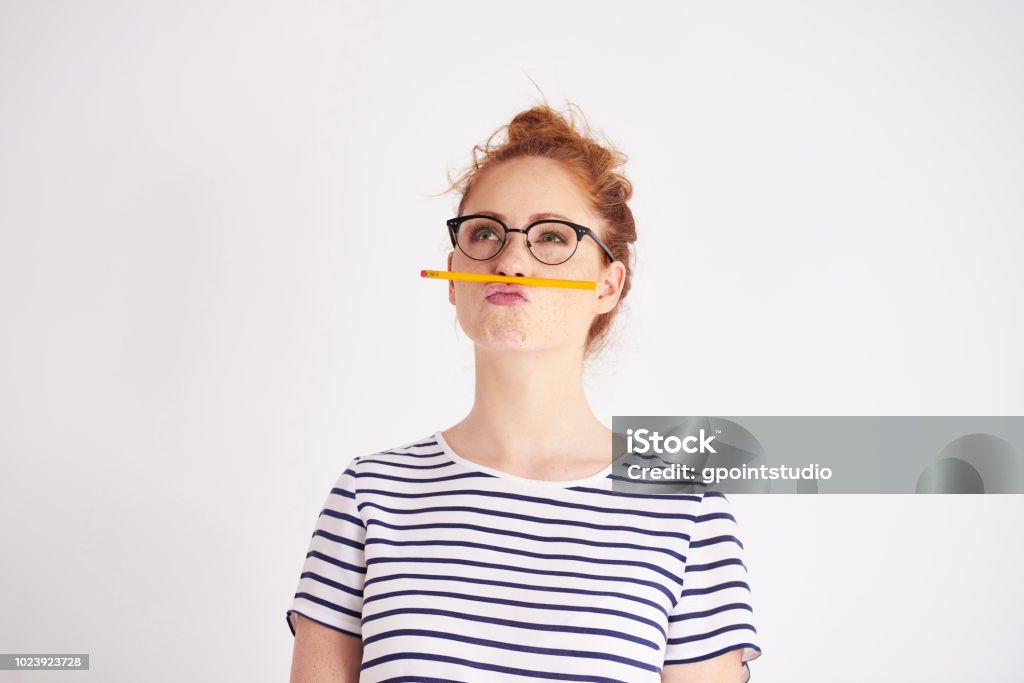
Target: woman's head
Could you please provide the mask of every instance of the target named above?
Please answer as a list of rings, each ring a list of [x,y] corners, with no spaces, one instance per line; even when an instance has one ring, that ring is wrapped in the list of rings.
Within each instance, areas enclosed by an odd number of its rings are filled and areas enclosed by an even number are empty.
[[[457,247],[449,256],[449,270],[598,281],[597,291],[533,287],[522,288],[529,302],[519,305],[502,305],[498,299],[485,297],[489,291],[483,283],[449,282],[450,300],[457,306],[460,325],[479,344],[522,350],[537,350],[555,345],[577,345],[586,357],[603,347],[620,301],[629,291],[632,271],[631,245],[636,239],[635,224],[628,203],[633,191],[630,183],[617,169],[626,161],[626,156],[596,141],[587,129],[578,129],[570,107],[568,119],[544,104],[519,113],[511,122],[494,133],[484,146],[475,146],[472,166],[451,184],[462,195],[457,215],[486,214],[497,216],[511,229],[523,228],[544,217],[555,217],[590,228],[611,253],[611,259],[591,236],[584,236],[570,260],[551,266],[530,254],[523,233],[509,233],[505,247],[490,260],[475,260]],[[536,254],[544,240],[557,241],[555,234],[542,235],[540,226],[530,233]],[[505,140],[495,146],[490,142],[502,131],[508,132]]]

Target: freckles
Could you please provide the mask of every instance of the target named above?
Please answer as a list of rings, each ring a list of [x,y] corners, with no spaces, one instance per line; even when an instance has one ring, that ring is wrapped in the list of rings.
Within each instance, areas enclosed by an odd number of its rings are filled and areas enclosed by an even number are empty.
[[[530,332],[533,326],[526,317],[515,314],[514,309],[503,309],[484,316],[480,326],[480,330],[483,338],[491,341],[519,343],[527,340],[532,336]]]
[[[582,303],[578,292],[554,291],[535,294],[530,303],[519,307],[500,307],[482,304],[480,308],[463,309],[460,319],[464,330],[475,331],[471,336],[476,336],[479,341],[511,345],[518,345],[547,340],[551,342],[576,336],[577,327],[585,327],[585,321],[582,315]]]
[[[483,327],[482,331],[485,338],[492,341],[521,342],[529,339],[528,327],[520,321],[501,321],[492,319],[487,321]]]
[[[582,324],[579,299],[570,294],[550,299],[532,310],[529,318],[530,328],[535,336],[552,340],[569,338],[575,335],[577,326]]]

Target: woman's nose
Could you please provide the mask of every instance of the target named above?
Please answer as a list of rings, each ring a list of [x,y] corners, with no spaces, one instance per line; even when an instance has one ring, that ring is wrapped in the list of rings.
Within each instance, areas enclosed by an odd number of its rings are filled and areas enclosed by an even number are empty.
[[[526,271],[526,266],[533,257],[528,248],[527,235],[520,233],[510,233],[504,246],[495,259],[495,267],[499,274],[522,276]]]

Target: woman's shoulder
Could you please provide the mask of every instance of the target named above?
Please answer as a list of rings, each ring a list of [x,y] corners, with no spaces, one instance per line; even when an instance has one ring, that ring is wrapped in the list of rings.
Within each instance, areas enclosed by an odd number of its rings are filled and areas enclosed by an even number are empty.
[[[434,434],[430,434],[370,453],[365,453],[355,457],[349,467],[357,476],[394,475],[410,474],[432,468],[444,458],[444,452]]]
[[[370,453],[360,455],[357,459],[363,461],[376,458],[397,459],[404,457],[425,457],[442,453],[442,449],[434,433],[421,437]]]

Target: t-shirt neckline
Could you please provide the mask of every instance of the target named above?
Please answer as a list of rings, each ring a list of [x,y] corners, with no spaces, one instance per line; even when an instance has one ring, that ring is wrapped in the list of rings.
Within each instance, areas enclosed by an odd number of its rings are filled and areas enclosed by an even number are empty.
[[[610,464],[598,472],[585,478],[572,480],[549,480],[525,478],[471,461],[459,455],[452,449],[443,436],[442,430],[437,430],[434,434],[435,439],[445,454],[453,460],[466,468],[486,473],[496,477],[523,484],[556,488],[563,488],[591,484],[597,484],[605,480],[611,474],[613,465]]]

